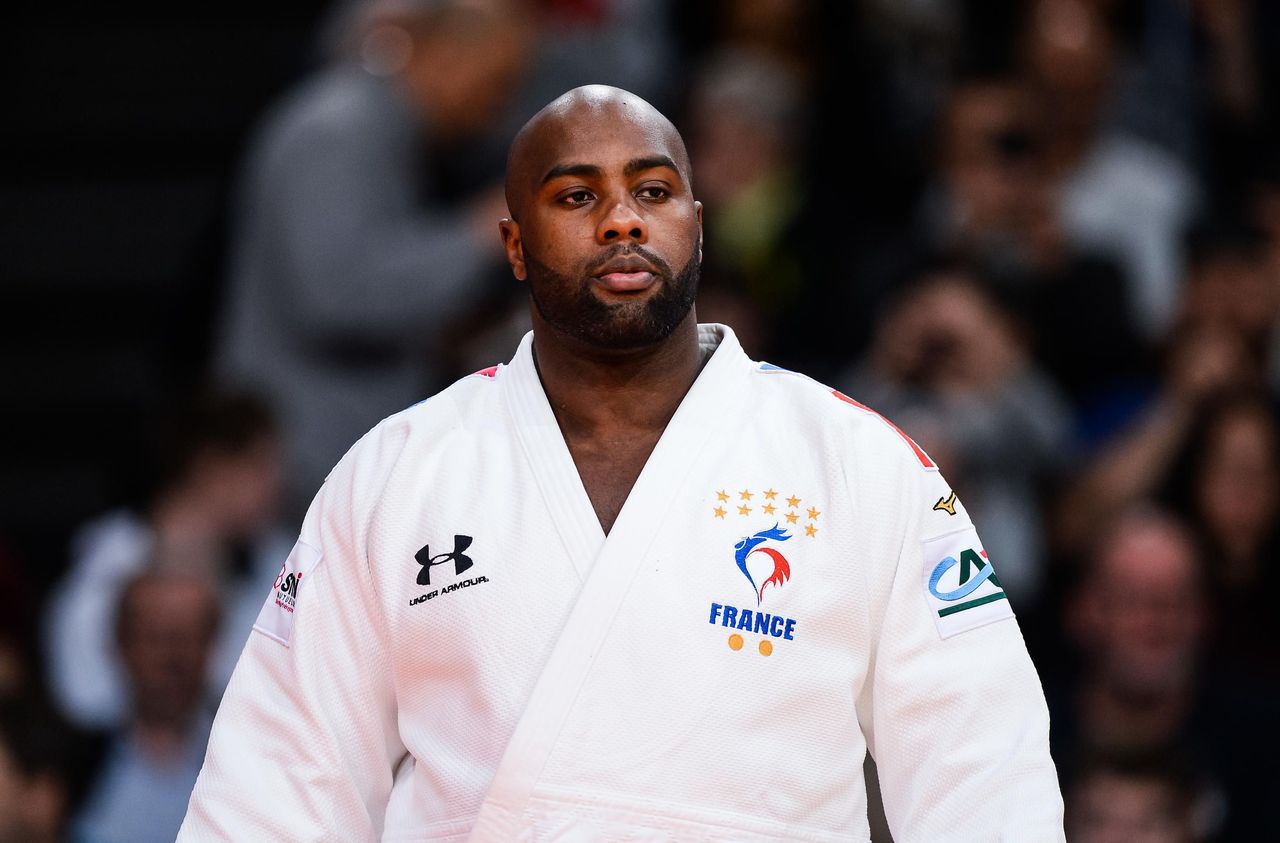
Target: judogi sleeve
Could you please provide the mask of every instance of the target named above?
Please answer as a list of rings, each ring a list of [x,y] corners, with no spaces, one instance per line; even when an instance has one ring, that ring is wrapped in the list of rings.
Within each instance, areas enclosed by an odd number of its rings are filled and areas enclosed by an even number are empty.
[[[398,735],[386,631],[365,548],[367,525],[394,458],[377,429],[358,443],[331,473],[306,516],[300,536],[270,591],[216,715],[207,754],[177,840],[187,843],[218,840],[365,841],[380,838],[395,766],[406,753]]]
[[[886,815],[896,841],[1063,841],[1063,806],[1054,764],[1048,751],[1049,717],[1040,682],[997,574],[999,560],[989,558],[965,510],[937,470],[910,459],[906,449],[895,447],[905,457],[883,471],[881,488],[896,488],[897,493],[883,496],[880,504],[898,532],[881,547],[900,545],[896,558],[871,575],[873,662],[858,701],[858,714],[878,769]]]

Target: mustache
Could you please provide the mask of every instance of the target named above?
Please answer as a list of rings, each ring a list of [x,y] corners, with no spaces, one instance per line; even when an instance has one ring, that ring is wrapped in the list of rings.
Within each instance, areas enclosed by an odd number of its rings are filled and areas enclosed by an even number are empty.
[[[610,261],[620,257],[637,256],[643,259],[656,269],[660,275],[668,279],[674,278],[670,264],[655,254],[641,246],[630,244],[618,244],[603,251],[590,263],[586,275],[591,275]]]

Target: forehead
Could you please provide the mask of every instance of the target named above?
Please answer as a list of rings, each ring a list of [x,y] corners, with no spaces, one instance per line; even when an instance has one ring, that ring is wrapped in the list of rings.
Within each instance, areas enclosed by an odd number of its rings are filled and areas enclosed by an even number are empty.
[[[597,166],[606,171],[620,169],[632,160],[664,156],[670,158],[683,168],[684,156],[671,126],[644,109],[629,103],[615,103],[577,107],[548,120],[535,145],[529,175],[539,181],[555,166],[581,164]]]
[[[1175,538],[1153,532],[1146,535],[1137,535],[1121,541],[1104,560],[1104,569],[1112,580],[1150,591],[1178,590],[1191,584],[1194,580],[1195,560],[1188,548]]]

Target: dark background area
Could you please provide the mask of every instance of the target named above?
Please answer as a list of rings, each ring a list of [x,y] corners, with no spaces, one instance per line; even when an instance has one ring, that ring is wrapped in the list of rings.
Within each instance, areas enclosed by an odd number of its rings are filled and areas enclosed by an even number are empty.
[[[190,8],[150,4],[62,4],[9,17],[3,67],[12,84],[6,97],[0,191],[0,411],[6,432],[0,464],[0,527],[28,562],[32,590],[41,594],[65,563],[66,539],[75,523],[141,493],[141,449],[152,417],[168,402],[179,401],[203,375],[226,261],[230,186],[248,131],[268,103],[316,62],[314,32],[326,4],[285,2],[267,4],[230,2],[193,17]]]

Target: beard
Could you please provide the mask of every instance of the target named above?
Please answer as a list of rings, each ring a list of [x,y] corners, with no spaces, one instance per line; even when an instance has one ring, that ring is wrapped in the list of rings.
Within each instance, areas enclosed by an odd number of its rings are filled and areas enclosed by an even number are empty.
[[[577,278],[564,275],[526,255],[530,295],[541,318],[555,329],[593,347],[609,350],[624,350],[650,347],[669,337],[689,313],[696,297],[700,278],[700,264],[696,248],[682,269],[673,275],[670,265],[645,249],[634,247],[617,248],[602,259],[607,260],[620,254],[637,254],[654,266],[659,290],[645,300],[608,302],[600,299],[593,289],[593,283],[585,268]]]

